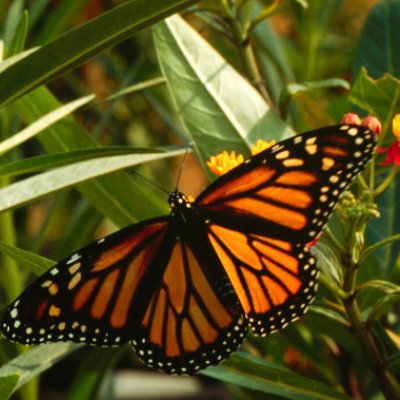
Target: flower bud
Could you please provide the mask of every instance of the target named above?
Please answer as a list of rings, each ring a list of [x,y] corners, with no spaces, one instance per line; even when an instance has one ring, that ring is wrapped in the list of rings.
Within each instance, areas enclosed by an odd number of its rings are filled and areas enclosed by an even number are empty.
[[[363,121],[362,125],[368,128],[373,132],[378,135],[380,134],[382,130],[382,126],[381,123],[377,117],[373,116],[367,116]]]
[[[341,122],[342,124],[361,125],[361,120],[359,116],[357,114],[353,113],[348,113],[344,114],[342,119]]]

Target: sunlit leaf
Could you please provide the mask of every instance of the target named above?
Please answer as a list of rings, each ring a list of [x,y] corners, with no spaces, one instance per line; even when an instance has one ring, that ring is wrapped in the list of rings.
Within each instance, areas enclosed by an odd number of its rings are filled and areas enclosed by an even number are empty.
[[[39,197],[53,192],[85,181],[94,178],[136,165],[145,162],[179,154],[183,154],[181,150],[164,153],[124,155],[120,156],[102,157],[97,159],[84,161],[69,165],[28,178],[12,184],[0,190],[0,211],[2,211],[20,206]]]
[[[230,65],[194,29],[178,16],[174,16],[157,25],[154,29],[154,35],[159,61],[177,110],[194,142],[203,162],[213,155],[223,150],[235,150],[241,153],[259,138],[268,139],[280,139],[292,134],[291,129],[273,113],[259,93]]]

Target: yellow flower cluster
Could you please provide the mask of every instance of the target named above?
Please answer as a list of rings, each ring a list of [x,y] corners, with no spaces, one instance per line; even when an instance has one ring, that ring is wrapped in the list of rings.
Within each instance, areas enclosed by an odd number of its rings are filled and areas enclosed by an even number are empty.
[[[243,162],[244,158],[242,154],[236,154],[235,150],[230,153],[224,151],[211,157],[207,164],[211,171],[215,174],[220,176],[224,174],[237,166]],[[274,140],[266,141],[259,139],[256,144],[251,146],[251,154],[254,155],[272,146],[276,143]]]
[[[235,151],[233,151],[229,154],[227,151],[223,151],[223,152],[211,157],[207,164],[210,169],[214,174],[218,175],[222,175],[235,167],[240,164],[244,161],[243,154],[236,155]]]
[[[392,129],[394,136],[396,136],[397,139],[400,140],[400,114],[396,114],[392,121]]]

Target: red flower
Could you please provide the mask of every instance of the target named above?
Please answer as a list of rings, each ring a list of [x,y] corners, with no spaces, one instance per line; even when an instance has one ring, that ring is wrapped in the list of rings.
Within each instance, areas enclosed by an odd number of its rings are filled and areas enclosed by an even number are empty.
[[[393,164],[400,166],[400,114],[397,114],[392,121],[392,129],[393,133],[396,138],[390,147],[385,149],[377,147],[377,151],[380,153],[386,153],[385,161],[382,162],[382,165],[386,165]]]
[[[400,166],[400,141],[396,140],[389,148],[385,149],[379,147],[377,148],[377,152],[382,153],[386,153],[386,157],[385,161],[382,162],[381,165],[385,165],[394,164],[398,166]]]

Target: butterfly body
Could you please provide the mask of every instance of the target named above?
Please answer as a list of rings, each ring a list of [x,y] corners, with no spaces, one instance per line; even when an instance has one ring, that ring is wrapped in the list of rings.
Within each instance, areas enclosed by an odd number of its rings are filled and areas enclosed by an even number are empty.
[[[376,139],[366,128],[343,125],[312,131],[284,141],[252,157],[211,184],[192,202],[177,190],[169,194],[170,214],[129,226],[80,250],[52,268],[30,286],[7,310],[1,324],[1,332],[11,340],[26,344],[60,341],[70,341],[113,347],[130,341],[138,356],[149,366],[169,373],[190,374],[222,361],[242,343],[249,329],[255,334],[264,336],[279,330],[302,315],[314,297],[317,284],[317,265],[306,245],[320,233],[337,203],[339,196],[371,158]]]

